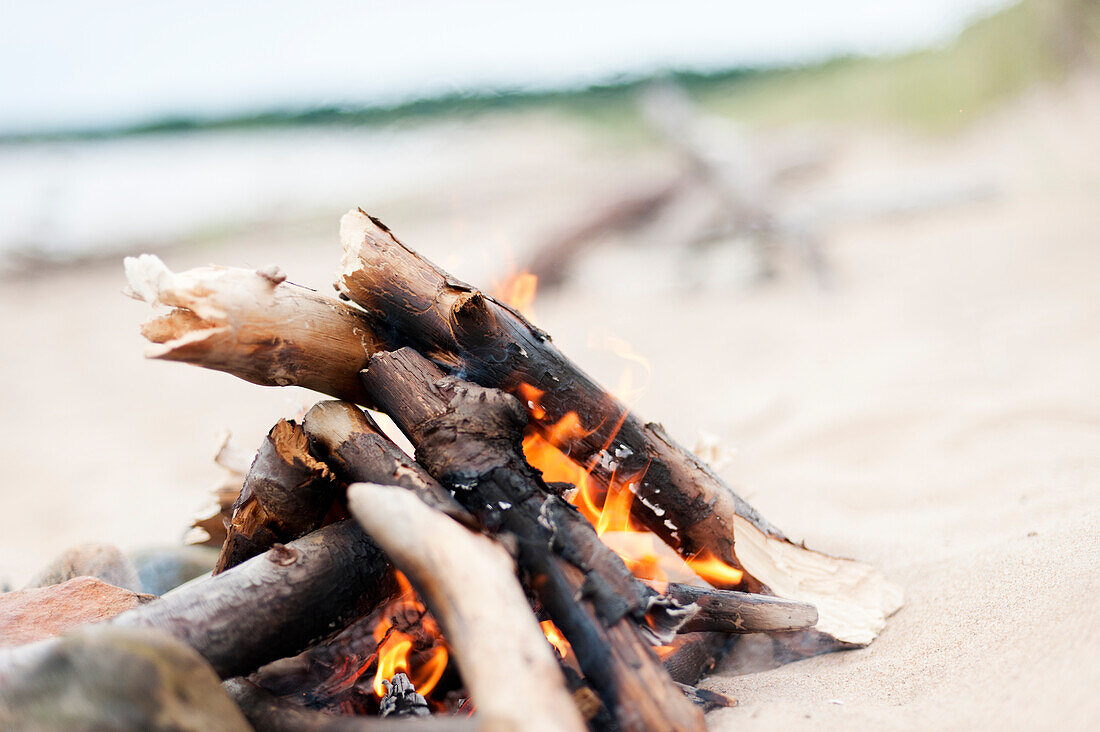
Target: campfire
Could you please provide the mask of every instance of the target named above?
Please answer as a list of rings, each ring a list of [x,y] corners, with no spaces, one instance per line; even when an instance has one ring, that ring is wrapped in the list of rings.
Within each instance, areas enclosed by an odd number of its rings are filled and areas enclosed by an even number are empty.
[[[870,644],[900,602],[900,592],[869,565],[813,551],[787,538],[658,424],[646,422],[567,359],[525,314],[535,291],[533,277],[515,276],[494,297],[453,278],[400,242],[383,224],[359,210],[341,220],[343,255],[334,299],[291,282],[277,266],[254,270],[208,267],[175,274],[151,254],[125,260],[131,296],[170,310],[142,326],[153,358],[187,362],[267,386],[299,385],[334,398],[272,428],[217,521],[202,524],[222,549],[213,573],[106,621],[114,628],[155,628],[181,640],[207,661],[251,724],[259,729],[320,728],[334,717],[403,718],[401,728],[700,730],[705,710],[735,702],[694,686],[746,633],[766,634],[779,661]],[[60,640],[50,639],[14,649],[0,660],[0,681],[13,678]],[[402,434],[388,434],[371,415],[386,414]]]

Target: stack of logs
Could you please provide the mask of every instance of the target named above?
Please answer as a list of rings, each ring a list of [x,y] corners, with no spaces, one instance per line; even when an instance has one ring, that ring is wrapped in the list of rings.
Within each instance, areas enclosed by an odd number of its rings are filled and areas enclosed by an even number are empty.
[[[468,728],[473,723],[504,729],[702,730],[704,708],[729,701],[691,686],[719,659],[737,633],[769,632],[788,658],[868,643],[897,602],[896,591],[864,564],[818,554],[789,541],[657,424],[645,424],[561,354],[541,331],[508,306],[452,278],[399,242],[384,225],[358,210],[341,222],[345,252],[335,300],[289,282],[279,269],[203,268],[175,274],[149,254],[125,262],[132,296],[172,310],[143,326],[152,357],[194,363],[264,385],[299,385],[337,398],[316,404],[299,422],[280,420],[261,445],[232,510],[215,574],[111,620],[115,625],[159,628],[186,642],[211,664],[251,722],[259,728],[324,728],[314,710],[362,712],[349,694],[349,669],[377,662],[377,621],[393,607],[407,577],[423,605],[402,620],[409,635],[441,633],[456,667],[445,674],[468,702],[431,717],[404,675],[382,677],[385,711],[409,714],[400,728]],[[660,585],[637,579],[568,499],[574,486],[546,482],[523,454],[524,434],[545,434],[570,411],[583,426],[562,449],[600,481],[616,470],[638,474],[630,518],[686,558],[705,556],[738,570],[728,586]],[[361,407],[387,414],[415,448],[415,460],[402,451]],[[551,625],[568,643],[567,652],[555,653],[540,622]],[[392,722],[363,717],[363,729],[380,729]]]

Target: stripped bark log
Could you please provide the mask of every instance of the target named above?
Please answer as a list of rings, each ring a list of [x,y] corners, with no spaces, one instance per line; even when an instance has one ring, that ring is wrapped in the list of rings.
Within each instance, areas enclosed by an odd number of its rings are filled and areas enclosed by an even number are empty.
[[[186,362],[235,375],[252,383],[269,386],[296,385],[360,403],[364,397],[356,375],[378,347],[361,312],[351,306],[289,282],[277,266],[256,270],[219,267],[198,268],[177,274],[170,271],[158,257],[149,254],[126,258],[127,294],[155,306],[164,305],[174,309],[144,324],[142,334],[154,344],[145,351],[148,358]]]
[[[524,384],[541,392],[537,410],[529,405],[529,416],[544,435],[570,412],[575,412],[582,427],[563,449],[578,463],[593,466],[593,477],[607,484],[613,465],[618,471],[645,474],[638,484],[631,518],[660,536],[686,558],[706,553],[748,572],[738,589],[767,593],[816,605],[820,613],[819,630],[838,641],[835,647],[869,643],[901,603],[901,590],[885,580],[877,570],[863,563],[822,554],[795,543],[768,522],[700,460],[669,437],[658,424],[643,422],[565,357],[552,344],[549,337],[509,307],[456,280],[399,242],[386,227],[361,211],[352,211],[342,219],[341,234],[345,249],[337,290],[364,308],[377,336],[392,347],[411,345],[448,370],[484,386],[517,393]]]
[[[630,580],[601,575],[601,570],[614,564],[612,559],[585,567],[582,556],[561,557],[552,552],[559,546],[551,507],[560,504],[560,511],[574,510],[548,488],[524,460],[520,444],[525,417],[521,406],[510,396],[450,378],[413,350],[403,349],[393,354],[377,354],[363,375],[363,383],[374,402],[395,420],[416,446],[417,461],[454,493],[491,533],[501,533],[515,542],[517,560],[526,581],[575,651],[580,667],[624,730],[700,729],[702,717],[688,704],[659,665],[636,623],[660,604],[651,591],[632,578],[621,561],[604,546]],[[602,544],[597,538],[587,547],[596,553]],[[569,534],[579,533],[579,523],[568,527]]]
[[[214,573],[219,573],[265,551],[275,544],[290,542],[318,528],[337,495],[339,484],[324,464],[317,461],[309,452],[307,438],[302,428],[294,422],[280,420],[267,435],[245,479],[242,490],[235,503],[233,514]]]
[[[726,633],[744,633],[786,631],[799,630],[812,627],[818,620],[817,610],[812,605],[780,599],[772,596],[709,589],[673,583],[668,586],[667,594],[682,604],[695,603],[699,608],[695,615],[682,626],[682,632],[718,631]]]
[[[361,482],[348,488],[349,508],[356,519],[409,579],[444,630],[463,679],[476,704],[479,721],[493,728],[551,731],[585,729],[585,725],[566,688],[559,667],[515,577],[515,566],[505,550],[490,540],[472,532],[432,508],[406,489]]]

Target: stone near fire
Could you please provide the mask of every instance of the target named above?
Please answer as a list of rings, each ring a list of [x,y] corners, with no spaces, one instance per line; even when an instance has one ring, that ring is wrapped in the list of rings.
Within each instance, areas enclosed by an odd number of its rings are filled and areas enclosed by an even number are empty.
[[[0,647],[17,645],[55,636],[80,626],[105,620],[154,599],[153,596],[141,594],[109,584],[93,577],[82,576],[48,587],[26,589],[0,595]]]
[[[137,572],[128,558],[116,546],[109,544],[89,543],[67,549],[48,564],[27,584],[27,588],[40,588],[58,584],[79,576],[88,576],[97,578],[111,585],[137,592],[143,592]]]
[[[159,596],[187,582],[210,572],[214,569],[220,550],[207,546],[187,545],[182,546],[150,548],[130,554],[136,568],[144,592]]]
[[[81,629],[59,639],[32,648],[32,653],[24,654],[17,669],[9,669],[0,688],[0,728],[17,730],[151,730],[239,732],[252,729],[223,688],[216,673],[193,649],[164,633],[149,629],[99,626]]]

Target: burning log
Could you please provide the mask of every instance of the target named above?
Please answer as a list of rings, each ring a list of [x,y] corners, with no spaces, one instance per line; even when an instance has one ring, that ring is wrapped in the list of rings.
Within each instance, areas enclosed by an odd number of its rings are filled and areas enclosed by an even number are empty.
[[[643,422],[553,347],[547,334],[530,324],[512,308],[451,277],[401,243],[384,225],[361,211],[351,211],[340,223],[345,251],[337,290],[362,307],[376,335],[391,347],[413,346],[443,367],[485,387],[501,388],[522,397],[537,432],[604,484],[611,485],[613,473],[639,475],[630,518],[656,534],[686,558],[716,560],[731,569],[722,588],[766,592],[816,605],[820,614],[818,629],[834,641],[833,648],[869,643],[901,602],[901,592],[867,564],[817,553],[791,541],[731,489],[708,466],[670,438],[658,424]],[[578,426],[568,435],[559,427],[571,420]]]
[[[163,630],[187,643],[208,661],[223,679],[247,673],[268,662],[294,655],[364,611],[379,604],[394,592],[395,586],[388,560],[353,521],[345,521],[327,526],[285,546],[281,545],[211,578],[183,586],[150,603],[111,619],[111,624],[124,627],[150,627]]]
[[[584,724],[567,690],[560,670],[515,577],[513,561],[499,545],[472,532],[432,508],[410,492],[399,488],[366,483],[349,486],[349,507],[353,515],[415,585],[447,636],[463,679],[477,705],[477,714],[483,724],[505,728],[540,730],[584,730]]]
[[[155,345],[147,349],[146,357],[192,363],[210,369],[224,371],[256,384],[268,386],[296,385],[358,402],[365,398],[355,374],[365,366],[369,354],[379,349],[361,312],[348,305],[286,281],[286,276],[277,266],[254,270],[208,266],[177,274],[170,271],[158,257],[149,254],[125,259],[129,296],[174,310],[143,325],[142,334]]]
[[[785,600],[771,596],[703,588],[673,583],[669,585],[667,594],[682,604],[696,604],[699,608],[697,613],[682,626],[682,632],[717,631],[728,633],[743,633],[788,631],[806,629],[814,626],[818,619],[818,613],[814,606],[804,603]]]
[[[325,465],[317,461],[309,452],[307,438],[302,428],[293,422],[280,420],[272,429],[262,444],[244,482],[243,488],[235,503],[232,518],[214,572],[219,573],[265,551],[275,544],[290,542],[318,528],[336,496],[338,484]]]
[[[554,519],[573,509],[551,492],[524,459],[519,444],[526,419],[522,408],[513,397],[448,377],[426,359],[408,348],[394,353],[375,355],[362,377],[369,395],[409,436],[416,447],[418,461],[454,493],[491,533],[501,533],[516,544],[517,560],[526,581],[574,649],[583,672],[624,730],[681,730],[702,728],[701,714],[688,703],[657,662],[637,623],[641,617],[661,618],[662,602],[654,593],[632,577],[621,562],[598,539],[589,525],[592,541],[559,557],[551,551],[571,542],[563,538],[583,538],[578,523],[566,524]],[[664,605],[665,620],[654,624],[666,631],[677,610]],[[617,561],[622,571],[604,576],[603,572]],[[588,554],[601,557],[599,562],[584,562]]]

